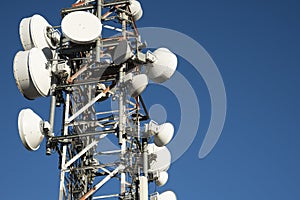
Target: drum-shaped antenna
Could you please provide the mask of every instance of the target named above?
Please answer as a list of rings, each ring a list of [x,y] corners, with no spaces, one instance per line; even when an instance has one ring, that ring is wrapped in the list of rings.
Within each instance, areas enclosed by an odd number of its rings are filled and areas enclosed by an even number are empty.
[[[156,180],[155,181],[156,185],[160,187],[165,185],[167,183],[168,179],[168,177],[169,177],[167,172],[163,171],[164,172],[160,172]]]
[[[34,44],[31,37],[30,27],[31,17],[29,18],[25,18],[21,20],[19,27],[19,33],[21,42],[23,47],[25,51],[28,50],[29,50],[34,47]]]
[[[102,25],[100,20],[94,15],[88,12],[82,11],[77,11],[69,14],[64,17],[61,24],[61,28],[64,35],[72,41],[72,42],[80,44],[92,43],[93,42],[100,36],[102,29]]]
[[[177,66],[177,59],[176,55],[169,50],[165,48],[160,48],[153,52],[153,54],[156,58],[156,62],[148,64],[146,67],[148,77],[153,81],[157,83],[161,83],[166,81],[170,79],[173,74],[175,73]]]
[[[167,122],[159,126],[157,134],[154,135],[154,142],[156,146],[161,147],[166,145],[170,142],[173,137],[174,133],[174,127],[171,123]]]
[[[29,51],[22,51],[17,53],[14,59],[14,66],[13,64],[14,72],[14,76],[18,87],[20,92],[28,99],[32,100],[39,97],[43,97],[48,96],[51,85],[51,70],[47,66],[47,60],[41,49],[34,48]]]
[[[149,161],[150,165],[149,172],[152,173],[156,173],[168,170],[171,164],[171,154],[169,150],[165,146],[161,147],[158,147],[154,144],[150,144],[148,145]]]
[[[31,17],[22,19],[20,23],[19,30],[20,37],[22,45],[25,51],[31,49],[35,47],[40,49],[43,50],[47,57],[52,58],[55,53],[54,49],[56,49],[56,44],[53,44],[53,42],[50,35],[49,36],[47,35],[49,30],[52,29],[54,30],[50,24],[41,16],[36,14]]]
[[[140,2],[136,0],[131,0],[130,3],[129,7],[133,17],[135,21],[139,20],[142,17],[143,13],[143,12]]]
[[[18,128],[20,137],[22,142],[26,149],[31,150],[29,151],[34,151],[38,149],[44,137],[43,132],[43,120],[36,114],[30,109],[24,109],[19,113],[18,120]]]
[[[176,194],[172,191],[165,191],[167,192],[163,192],[163,193],[158,195],[158,200],[177,200]]]
[[[146,88],[148,84],[148,77],[144,74],[141,74],[133,76],[132,80],[129,86],[128,85],[129,90],[129,94],[133,97],[135,97],[142,93]]]

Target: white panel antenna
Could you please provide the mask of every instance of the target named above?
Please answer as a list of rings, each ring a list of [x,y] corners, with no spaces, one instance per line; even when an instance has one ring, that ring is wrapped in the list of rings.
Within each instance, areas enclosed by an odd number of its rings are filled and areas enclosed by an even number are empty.
[[[119,65],[125,62],[133,56],[133,54],[129,45],[127,41],[128,40],[122,40],[117,46],[115,50],[114,49],[113,60],[116,65]]]

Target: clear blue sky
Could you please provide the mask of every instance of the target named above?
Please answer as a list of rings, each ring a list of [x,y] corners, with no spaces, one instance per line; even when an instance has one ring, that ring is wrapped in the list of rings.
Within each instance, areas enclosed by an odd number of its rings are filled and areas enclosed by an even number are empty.
[[[186,34],[202,45],[215,61],[223,78],[226,89],[228,105],[227,118],[221,138],[210,155],[201,161],[198,157],[198,152],[209,124],[210,112],[209,94],[201,77],[192,76],[194,72],[184,60],[180,61],[179,71],[191,80],[191,84],[198,84],[194,89],[201,105],[201,119],[199,131],[192,145],[182,157],[174,163],[169,171],[170,178],[168,184],[159,190],[173,189],[180,200],[200,199],[207,200],[284,200],[300,200],[300,95],[299,91],[300,81],[300,2],[295,0],[282,1],[278,0],[246,0],[174,1],[170,0],[158,1],[143,0],[144,15],[137,25],[141,27],[153,26],[173,29]],[[57,156],[46,157],[44,144],[37,152],[27,152],[21,143],[17,131],[17,116],[20,108],[31,107],[45,119],[48,119],[49,98],[32,101],[25,100],[17,89],[12,72],[12,63],[15,53],[22,49],[18,33],[19,21],[24,17],[39,13],[46,17],[51,24],[60,25],[59,9],[70,5],[73,1],[46,0],[40,1],[28,0],[26,1],[10,1],[2,2],[0,15],[1,25],[1,65],[0,69],[1,109],[2,113],[0,122],[2,127],[0,144],[1,166],[1,199],[29,199],[33,200],[44,199],[48,200],[57,199],[58,193],[58,181]],[[176,121],[177,111],[170,109],[167,116]],[[145,100],[150,99],[151,90],[147,90]],[[166,98],[157,103],[164,104],[171,100]],[[156,102],[149,100],[149,104]]]

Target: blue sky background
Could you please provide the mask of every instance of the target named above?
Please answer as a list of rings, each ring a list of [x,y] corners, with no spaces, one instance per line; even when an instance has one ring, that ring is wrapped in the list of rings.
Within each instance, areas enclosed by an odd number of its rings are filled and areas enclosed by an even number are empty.
[[[200,126],[196,139],[186,153],[174,163],[169,171],[170,178],[168,184],[159,190],[173,189],[177,194],[178,199],[185,200],[191,199],[220,200],[270,200],[300,200],[300,135],[299,131],[300,109],[300,96],[298,87],[300,83],[300,21],[300,2],[295,0],[280,1],[276,0],[242,0],[179,1],[166,0],[162,1],[149,1],[143,0],[142,4],[144,8],[144,17],[137,23],[141,27],[153,26],[173,29],[186,34],[201,44],[215,61],[223,78],[226,89],[228,104],[226,123],[221,138],[209,156],[200,161],[198,157],[198,152],[209,124],[210,114],[209,94],[201,77],[194,76],[194,69],[182,58],[178,70],[188,78],[196,91],[201,107],[201,119]],[[1,199],[32,199],[57,199],[59,178],[57,168],[58,160],[57,155],[46,157],[44,144],[37,152],[29,152],[22,146],[17,129],[17,116],[20,109],[30,107],[45,119],[48,119],[49,98],[32,101],[25,100],[16,87],[12,71],[12,63],[16,52],[22,49],[18,33],[19,23],[22,18],[38,13],[42,14],[53,25],[60,25],[59,9],[70,6],[74,1],[45,0],[41,1],[3,1],[0,15],[1,25],[1,64],[0,71],[1,109],[2,113],[0,122],[2,128],[0,145]],[[159,103],[166,106],[168,118],[176,122],[180,113],[168,105],[172,98],[172,94],[166,94],[166,98],[155,102],[152,98],[153,93],[158,95],[165,94],[153,85],[145,93],[144,98],[149,105]]]

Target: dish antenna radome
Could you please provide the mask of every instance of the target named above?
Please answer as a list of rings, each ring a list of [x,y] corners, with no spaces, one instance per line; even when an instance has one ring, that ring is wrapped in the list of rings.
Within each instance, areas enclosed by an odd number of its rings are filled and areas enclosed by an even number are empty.
[[[155,122],[152,120],[151,120],[146,129],[147,129],[148,135],[154,135],[154,142],[156,146],[161,147],[167,145],[172,139],[174,135],[174,127],[171,123],[167,122],[160,125],[159,125]]]
[[[128,89],[128,94],[133,97],[135,97],[139,95],[145,90],[147,86],[149,81],[148,82],[148,77],[144,74],[137,74],[137,75],[130,72],[125,76],[124,81],[126,85],[127,91]]]
[[[172,191],[165,191],[167,192],[163,192],[163,193],[158,195],[158,200],[177,200],[176,194]]]
[[[164,172],[160,172],[158,175],[157,179],[155,181],[156,185],[160,187],[165,185],[167,183],[168,179],[168,177],[169,177],[167,172],[163,171]]]
[[[28,51],[21,51],[17,53],[14,59],[14,76],[18,87],[20,92],[28,99],[32,100],[39,97],[45,97],[49,95],[51,84],[51,70],[47,66],[47,60],[44,54],[39,48],[34,48]]]
[[[176,55],[166,48],[159,48],[153,52],[153,55],[157,58],[155,59],[157,60],[152,63],[146,65],[146,72],[149,78],[154,82],[158,83],[162,83],[170,79],[175,72],[177,67],[177,63],[178,63]]]
[[[82,44],[91,43],[95,41],[100,35],[102,31],[102,25],[100,20],[94,15],[88,12],[82,11],[77,11],[69,14],[64,17],[61,24],[61,27],[63,34],[73,42],[75,43]]]
[[[130,90],[129,94],[133,97],[135,97],[141,94],[146,88],[148,84],[148,78],[147,76],[143,74],[138,74],[140,75],[135,75],[132,79],[130,86]]]
[[[55,54],[55,51],[54,51],[57,47],[59,43],[60,39],[60,35],[58,31],[54,29],[53,28],[42,16],[36,14],[31,17],[22,19],[20,23],[19,30],[20,37],[22,45],[25,51],[31,49],[35,47],[43,50],[45,54],[48,58],[53,58]]]
[[[24,109],[20,111],[18,118],[18,128],[20,137],[22,142],[26,149],[33,151],[37,150],[39,147],[44,138],[44,133],[43,135],[44,129],[44,125],[47,123],[44,123],[42,119],[35,113],[30,109]]]
[[[171,164],[171,154],[167,147],[163,146],[164,147],[159,147],[154,144],[150,144],[148,145],[149,161],[150,166],[149,171],[151,173],[156,173],[166,171],[168,170]],[[151,155],[151,154],[153,154],[153,160]]]
[[[129,7],[133,17],[135,21],[137,21],[142,17],[143,13],[143,12],[140,2],[136,0],[131,0],[130,3]]]

